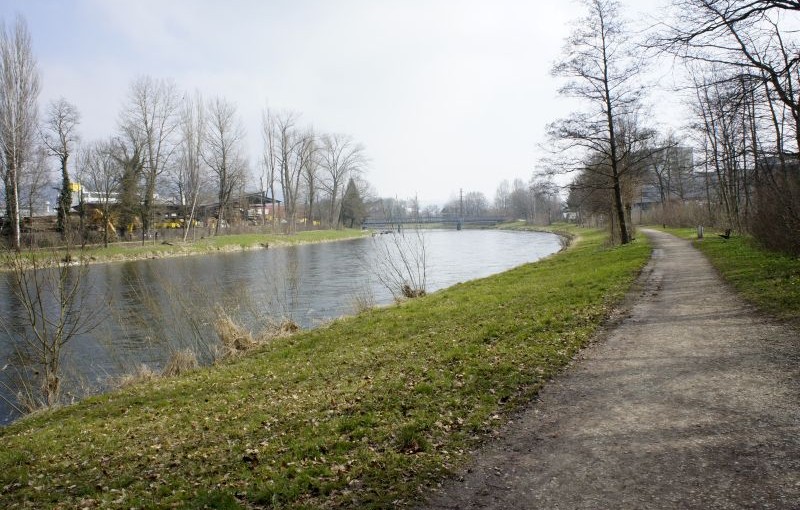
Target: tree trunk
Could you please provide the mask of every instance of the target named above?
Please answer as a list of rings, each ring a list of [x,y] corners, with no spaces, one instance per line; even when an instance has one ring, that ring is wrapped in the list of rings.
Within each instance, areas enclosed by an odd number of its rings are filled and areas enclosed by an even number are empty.
[[[70,180],[68,172],[68,156],[62,155],[60,158],[62,183],[57,214],[57,227],[61,234],[62,239],[66,239],[69,232],[69,213],[71,206],[71,195]]]

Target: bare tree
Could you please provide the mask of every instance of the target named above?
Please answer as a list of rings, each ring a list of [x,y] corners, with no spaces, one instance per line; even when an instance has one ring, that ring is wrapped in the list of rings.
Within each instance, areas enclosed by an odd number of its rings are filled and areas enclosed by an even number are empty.
[[[462,194],[452,199],[446,204],[444,209],[459,216],[468,217],[478,217],[486,215],[489,209],[489,203],[487,198],[482,192],[474,191],[470,191]]]
[[[264,145],[262,157],[263,165],[262,163],[263,172],[262,183],[266,180],[266,187],[273,202],[271,209],[272,213],[271,215],[272,229],[274,232],[276,226],[277,214],[275,188],[275,183],[281,180],[281,169],[279,157],[278,132],[277,115],[269,109],[265,109],[262,113],[262,139]]]
[[[512,214],[515,219],[524,219],[527,221],[533,221],[533,210],[529,188],[522,179],[517,178],[513,181],[511,190],[509,194],[509,207]]]
[[[556,183],[547,175],[533,175],[530,180],[529,189],[531,194],[532,212],[532,220],[535,224],[537,217],[542,218],[540,221],[548,225],[552,223],[554,217],[558,217],[560,213],[560,208],[559,189]]]
[[[124,137],[128,139],[129,143],[141,147],[141,157],[144,185],[141,210],[144,241],[144,234],[149,230],[153,212],[156,186],[158,177],[166,170],[177,146],[174,137],[178,124],[179,97],[175,85],[170,81],[154,79],[145,75],[133,82],[130,87],[127,104],[122,113],[120,124]]]
[[[503,180],[498,186],[496,190],[494,202],[494,208],[497,215],[508,218],[510,209],[510,184],[508,180]]]
[[[298,205],[300,202],[301,184],[309,174],[315,174],[317,165],[317,138],[312,128],[308,127],[305,131],[296,133],[292,162],[290,169],[288,182],[292,197],[292,207],[288,214],[289,218],[289,228],[291,232],[296,231],[297,218],[298,214]]]
[[[687,63],[696,93],[696,105],[699,131],[704,133],[702,145],[705,149],[705,164],[716,177],[715,188],[729,228],[748,229],[765,245],[792,253],[800,253],[800,238],[795,234],[800,225],[800,180],[796,175],[800,150],[800,45],[795,37],[798,2],[757,0],[674,0],[673,16],[662,23],[660,32],[649,41],[651,45],[680,57]]]
[[[102,230],[103,245],[107,247],[110,239],[116,236],[116,219],[112,214],[112,205],[117,204],[119,192],[122,182],[122,169],[117,159],[114,158],[112,146],[110,142],[92,142],[85,147],[82,160],[83,172],[85,176],[85,184],[91,187],[93,191],[97,193],[98,207],[95,211],[97,224]]]
[[[38,114],[37,101],[40,90],[39,76],[36,61],[33,55],[31,39],[26,22],[22,17],[18,17],[13,27],[7,28],[0,19],[0,168],[5,186],[6,212],[6,226],[10,228],[11,246],[18,251],[21,245],[19,192],[20,174],[33,146]]]
[[[320,167],[318,143],[316,137],[311,148],[313,153],[307,158],[305,166],[303,170],[303,182],[306,205],[305,209],[306,225],[314,226],[314,215],[315,211],[314,207],[318,201],[318,189],[320,185],[319,172]]]
[[[585,225],[590,224],[603,225],[608,218],[613,218],[608,206],[612,202],[611,191],[607,184],[607,178],[603,175],[592,172],[582,172],[571,182],[567,203],[569,208],[578,214],[578,222]]]
[[[788,108],[791,114],[791,124],[796,148],[800,153],[800,99],[797,75],[800,68],[799,47],[790,35],[795,27],[782,31],[780,27],[780,13],[800,10],[800,3],[792,1],[754,0],[673,0],[673,16],[661,24],[662,31],[650,39],[649,44],[690,61],[700,62],[728,68],[732,75],[748,74],[766,83],[771,94]]]
[[[27,217],[29,235],[28,244],[32,247],[36,245],[36,233],[35,216],[46,214],[43,206],[46,201],[47,192],[52,185],[51,175],[47,163],[47,151],[42,145],[36,145],[27,159],[20,176],[19,196],[21,208],[21,220],[24,224]]]
[[[296,231],[297,209],[297,203],[299,192],[299,188],[306,157],[310,157],[314,154],[310,150],[313,144],[313,133],[309,132],[302,133],[295,127],[300,114],[290,111],[276,115],[274,120],[275,138],[277,149],[277,160],[280,170],[279,177],[284,199],[284,207],[287,223],[287,230],[290,234]]]
[[[203,172],[203,146],[206,134],[206,120],[205,105],[199,91],[192,95],[188,95],[184,98],[180,110],[180,143],[179,156],[176,166],[176,174],[175,179],[180,203],[183,207],[185,220],[183,241],[186,241],[190,230],[194,225],[199,199],[205,179]]]
[[[39,257],[26,257],[19,253],[8,255],[14,299],[20,312],[18,317],[6,318],[25,326],[18,332],[20,357],[23,365],[20,372],[27,375],[26,380],[34,379],[35,385],[20,388],[21,411],[29,411],[58,404],[61,400],[63,375],[62,366],[66,346],[76,337],[89,332],[98,325],[103,313],[102,307],[97,306],[97,299],[91,297],[92,287],[86,284],[87,265],[83,260],[76,266],[72,257],[55,258],[55,266],[43,267]]]
[[[203,153],[203,159],[217,178],[218,188],[218,219],[214,234],[218,234],[222,223],[228,220],[226,214],[229,208],[232,195],[234,190],[243,183],[244,173],[244,162],[240,146],[244,137],[244,128],[236,116],[236,109],[233,104],[221,98],[215,98],[208,102],[207,110],[208,116],[205,134],[205,149]]]
[[[330,201],[328,216],[328,222],[330,226],[337,227],[339,217],[338,210],[341,204],[341,195],[344,191],[344,186],[348,181],[350,177],[362,171],[366,162],[364,152],[364,147],[353,140],[351,136],[340,134],[327,134],[322,136],[322,146],[320,152],[320,163],[325,175],[323,186],[327,193]]]
[[[69,158],[79,140],[76,128],[80,121],[80,114],[75,106],[62,97],[57,100],[50,102],[47,109],[45,122],[44,143],[52,155],[58,158],[61,175],[61,186],[59,194],[57,210],[57,226],[64,239],[68,233],[69,227],[69,213],[72,203],[72,192],[68,168]]]
[[[626,168],[625,161],[628,155],[624,150],[619,139],[623,119],[636,113],[643,90],[637,79],[643,69],[634,56],[626,35],[626,28],[621,18],[618,3],[612,0],[584,0],[588,12],[567,39],[563,59],[554,66],[552,74],[569,80],[559,91],[563,95],[581,100],[586,108],[548,126],[549,136],[561,146],[565,155],[577,149],[577,155],[567,163],[567,171],[579,170],[602,173],[609,179],[620,242],[626,245],[631,239],[623,197],[622,181]]]
[[[428,264],[425,234],[421,229],[417,228],[410,231],[373,237],[375,274],[382,285],[390,291],[394,299],[398,301],[403,298],[414,298],[426,295],[427,289],[427,270]]]

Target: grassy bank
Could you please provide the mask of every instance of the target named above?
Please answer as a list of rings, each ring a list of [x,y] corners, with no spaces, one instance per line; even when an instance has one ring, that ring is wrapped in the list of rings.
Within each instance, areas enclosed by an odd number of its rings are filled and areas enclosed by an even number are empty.
[[[291,235],[277,234],[242,234],[213,236],[185,242],[173,240],[166,242],[147,241],[143,244],[139,242],[115,243],[105,247],[93,245],[82,249],[71,248],[71,257],[84,257],[93,262],[109,262],[214,253],[222,251],[234,251],[308,243],[332,241],[363,236],[368,234],[360,229],[345,229],[341,230],[320,230],[299,232]],[[24,252],[23,256],[36,258],[43,261],[63,259],[67,253],[65,249],[44,250]]]
[[[650,254],[644,239],[620,248],[607,249],[603,233],[585,231],[571,248],[548,259],[481,280],[466,283],[393,307],[371,310],[325,327],[271,343],[260,351],[238,361],[90,399],[71,407],[33,416],[0,431],[0,504],[5,508],[171,508],[240,508],[263,507],[321,508],[385,508],[406,505],[419,496],[422,488],[464,461],[469,450],[488,437],[586,343],[611,308],[622,297]]]
[[[729,239],[724,239],[713,233],[707,231],[703,240],[697,240],[697,229],[689,228],[662,229],[683,238],[695,240],[693,244],[704,253],[726,281],[730,282],[745,298],[768,313],[784,319],[797,319],[800,315],[800,259],[769,251],[760,247],[749,237],[736,236]]]

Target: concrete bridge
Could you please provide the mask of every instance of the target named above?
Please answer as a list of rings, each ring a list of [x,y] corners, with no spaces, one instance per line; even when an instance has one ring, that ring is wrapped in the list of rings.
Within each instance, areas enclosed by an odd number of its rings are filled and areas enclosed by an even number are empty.
[[[453,226],[459,230],[464,226],[492,226],[506,221],[506,219],[501,217],[462,217],[440,216],[438,217],[428,217],[397,219],[383,219],[367,218],[362,224],[362,228],[389,228],[400,227],[408,225],[434,225]]]

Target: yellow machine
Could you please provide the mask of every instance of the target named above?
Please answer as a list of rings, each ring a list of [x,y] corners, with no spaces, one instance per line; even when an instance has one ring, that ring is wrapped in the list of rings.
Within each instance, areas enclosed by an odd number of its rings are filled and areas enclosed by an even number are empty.
[[[110,239],[115,239],[117,235],[116,229],[112,221],[114,215],[109,212],[108,217],[106,217],[101,209],[93,208],[90,214],[89,219],[92,225],[96,227],[98,231],[103,231],[105,229]]]

